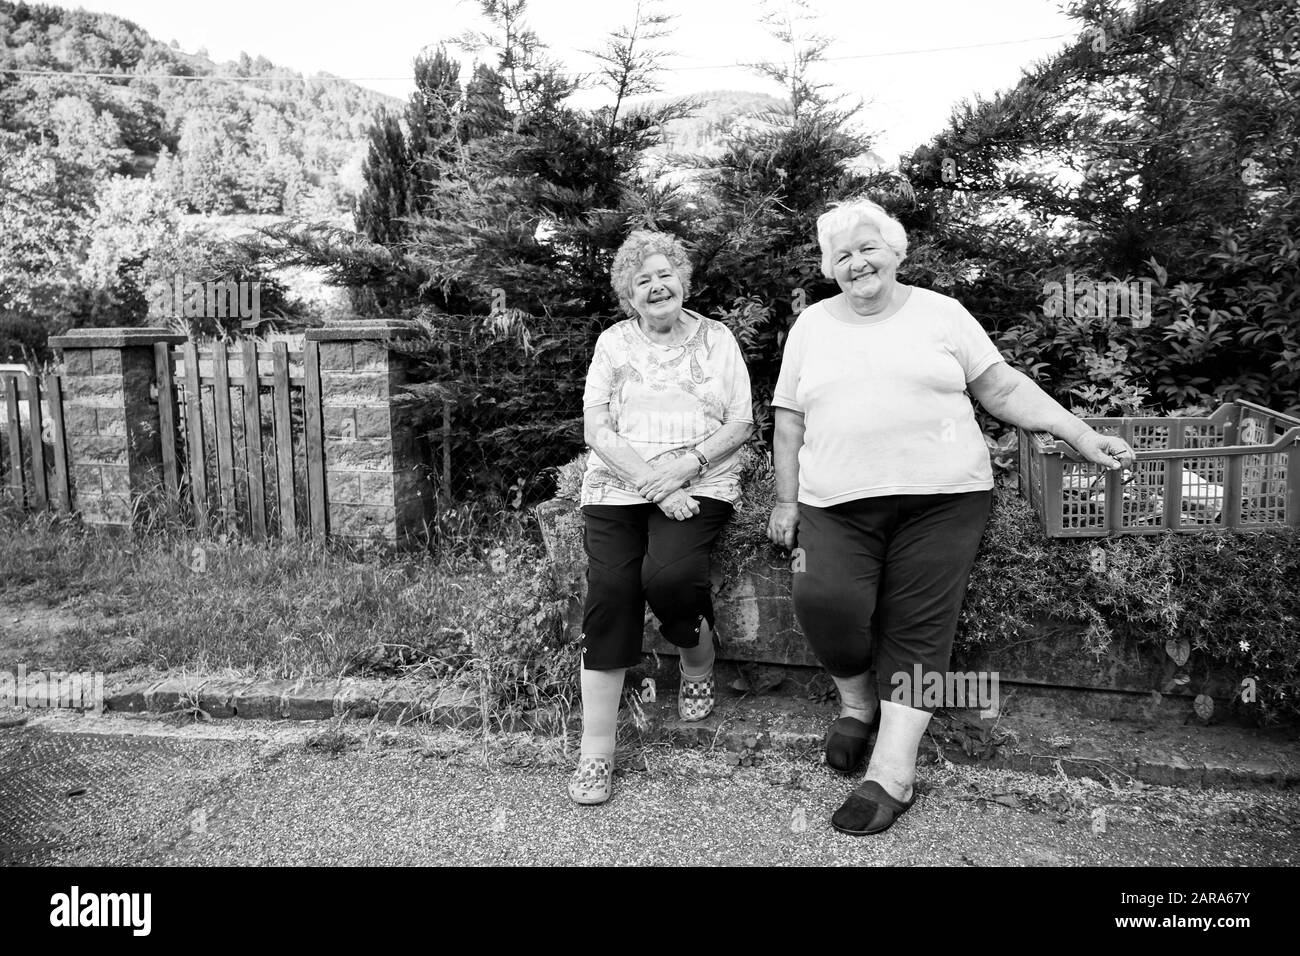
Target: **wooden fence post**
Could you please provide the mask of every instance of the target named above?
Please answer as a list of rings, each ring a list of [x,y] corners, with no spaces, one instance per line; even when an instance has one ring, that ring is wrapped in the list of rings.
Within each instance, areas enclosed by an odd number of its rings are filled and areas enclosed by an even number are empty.
[[[41,509],[49,508],[49,499],[45,463],[40,381],[38,376],[29,373],[27,377],[27,398],[29,411],[30,443],[32,457],[33,491],[34,504]]]
[[[20,424],[19,391],[16,377],[9,375],[0,378],[0,387],[3,391],[5,410],[5,433],[10,462],[8,474],[8,488],[10,496],[20,509],[25,505],[25,483]]]
[[[44,377],[44,392],[49,410],[52,428],[54,475],[54,486],[51,490],[52,501],[57,510],[66,513],[72,511],[72,500],[70,486],[70,473],[67,459],[66,434],[63,413],[63,395],[60,376],[54,372],[49,372]]]

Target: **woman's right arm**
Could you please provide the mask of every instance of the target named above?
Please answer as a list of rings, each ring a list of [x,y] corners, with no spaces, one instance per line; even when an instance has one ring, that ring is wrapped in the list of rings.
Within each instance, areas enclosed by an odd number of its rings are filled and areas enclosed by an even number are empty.
[[[584,439],[589,448],[596,452],[599,458],[619,476],[635,488],[654,475],[653,468],[618,434],[613,426],[608,404],[584,408]]]
[[[614,430],[608,404],[585,408],[584,413],[584,438],[587,444],[607,466],[636,489],[655,474],[655,470]],[[683,520],[699,513],[699,504],[679,488],[657,503],[663,513],[675,520]]]
[[[799,454],[804,438],[804,414],[782,407],[775,407],[774,416],[773,460],[776,488],[776,502],[769,520],[768,535],[773,542],[787,548],[794,548],[798,521],[798,490]]]

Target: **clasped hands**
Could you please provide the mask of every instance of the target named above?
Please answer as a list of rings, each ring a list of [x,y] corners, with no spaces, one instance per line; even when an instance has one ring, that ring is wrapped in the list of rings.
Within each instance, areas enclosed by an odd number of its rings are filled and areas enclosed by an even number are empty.
[[[691,452],[678,449],[659,456],[648,463],[649,470],[637,486],[638,493],[658,506],[665,515],[675,520],[685,520],[699,513],[699,504],[682,489],[699,473],[699,461]]]

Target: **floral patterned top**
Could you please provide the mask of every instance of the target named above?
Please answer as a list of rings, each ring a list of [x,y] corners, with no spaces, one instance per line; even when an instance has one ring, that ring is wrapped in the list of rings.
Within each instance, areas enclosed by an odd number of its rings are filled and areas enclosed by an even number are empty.
[[[608,404],[613,428],[644,460],[685,453],[729,422],[753,422],[750,381],[740,348],[730,330],[723,324],[684,309],[686,315],[699,321],[693,336],[680,346],[658,345],[645,334],[636,318],[625,319],[605,330],[598,339],[585,383],[584,409]],[[581,504],[624,505],[647,503],[644,498],[591,451],[582,485]],[[704,474],[691,481],[685,490],[691,495],[734,503],[740,496],[740,449],[711,464]]]

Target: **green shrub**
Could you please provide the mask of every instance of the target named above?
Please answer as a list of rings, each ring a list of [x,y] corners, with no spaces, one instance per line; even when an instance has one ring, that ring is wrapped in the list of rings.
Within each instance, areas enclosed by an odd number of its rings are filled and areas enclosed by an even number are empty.
[[[1300,532],[1291,528],[1262,532],[1211,532],[1084,539],[1045,539],[1030,505],[1009,489],[999,489],[994,509],[969,586],[958,641],[966,646],[1016,640],[1029,632],[1035,621],[1047,619],[1087,625],[1082,652],[1101,655],[1113,641],[1163,648],[1168,640],[1186,640],[1201,664],[1256,678],[1259,712],[1266,721],[1300,713]]]

